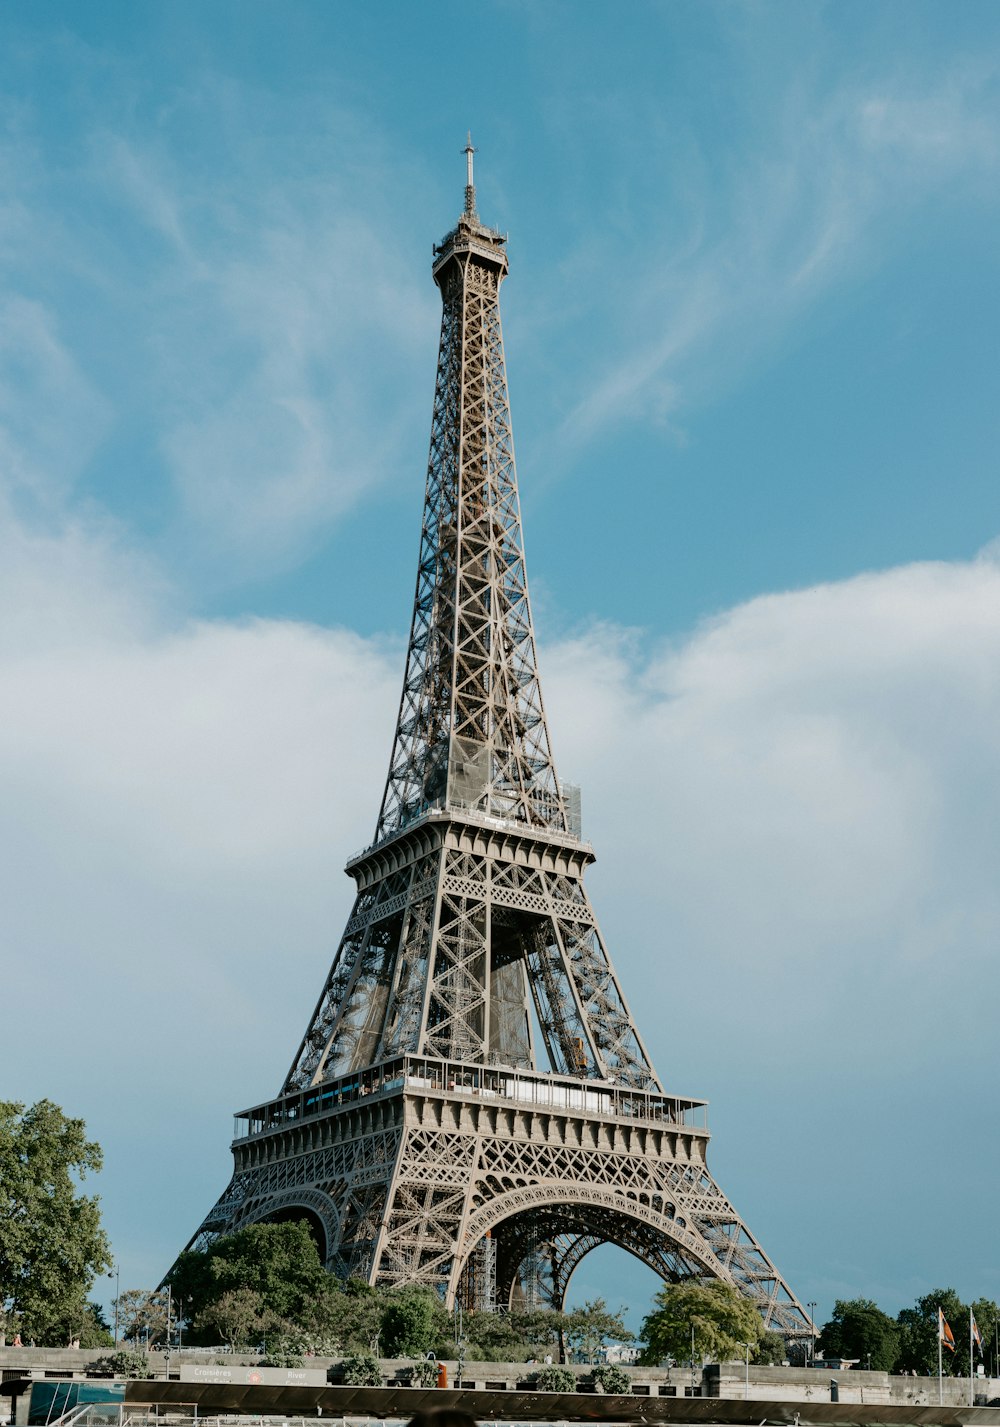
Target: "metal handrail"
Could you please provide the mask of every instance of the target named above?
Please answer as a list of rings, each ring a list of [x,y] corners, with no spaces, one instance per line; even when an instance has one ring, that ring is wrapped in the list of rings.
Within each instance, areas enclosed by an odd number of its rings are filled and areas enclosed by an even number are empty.
[[[447,803],[443,801],[423,806],[420,811],[407,822],[349,856],[347,867],[379,850],[403,834],[410,831],[425,821],[433,821],[452,814],[481,826],[494,828],[498,830],[555,842],[562,846],[578,848],[593,855],[593,846],[590,842],[559,829],[536,826],[484,812],[451,797]]]

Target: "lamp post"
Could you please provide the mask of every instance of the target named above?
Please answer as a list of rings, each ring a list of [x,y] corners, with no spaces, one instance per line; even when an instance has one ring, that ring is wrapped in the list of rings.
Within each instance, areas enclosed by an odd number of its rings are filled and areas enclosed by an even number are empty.
[[[114,1278],[115,1282],[114,1336],[114,1345],[117,1350],[119,1343],[119,1308],[120,1286],[120,1264],[116,1260],[113,1270],[107,1274],[109,1279]]]
[[[816,1341],[815,1310],[817,1306],[817,1301],[810,1301],[806,1304],[810,1311],[810,1352],[809,1357],[810,1361],[807,1365],[815,1366],[815,1349]]]
[[[164,1373],[164,1381],[169,1380],[169,1370],[171,1351],[172,1289],[172,1285],[168,1284],[167,1297],[166,1324],[165,1362]]]
[[[751,1346],[750,1343],[743,1343],[745,1350],[745,1400],[749,1400],[749,1362]]]

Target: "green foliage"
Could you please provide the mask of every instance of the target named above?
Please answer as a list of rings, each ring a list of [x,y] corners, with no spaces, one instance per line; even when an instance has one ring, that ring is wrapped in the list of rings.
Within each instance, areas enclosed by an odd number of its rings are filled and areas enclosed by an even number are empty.
[[[564,1332],[571,1349],[590,1363],[610,1339],[625,1343],[634,1341],[634,1336],[626,1327],[623,1320],[624,1308],[616,1314],[610,1311],[602,1298],[584,1302],[582,1307],[564,1315]]]
[[[954,1334],[956,1349],[954,1353],[945,1348],[942,1354],[942,1365],[946,1375],[968,1376],[970,1368],[969,1347],[969,1306],[961,1301],[954,1289],[938,1289],[919,1298],[912,1309],[904,1309],[898,1314],[899,1340],[897,1371],[915,1371],[920,1374],[936,1374],[938,1345],[938,1307],[942,1311]],[[984,1343],[988,1345],[994,1333],[1000,1310],[993,1301],[979,1298],[972,1306]],[[983,1360],[977,1349],[976,1361]]]
[[[997,1341],[997,1329],[1000,1324],[1000,1308],[993,1300],[978,1298],[971,1304],[983,1342],[984,1350],[981,1354],[977,1348],[974,1356],[977,1362],[981,1360],[987,1365],[987,1372],[994,1364],[994,1357]]]
[[[165,1341],[167,1336],[168,1294],[164,1291],[154,1291],[138,1289],[132,1289],[121,1293],[117,1301],[117,1316],[120,1337],[134,1343],[145,1341],[152,1343]]]
[[[302,1366],[301,1360],[308,1355],[319,1357],[337,1357],[341,1351],[339,1344],[301,1331],[292,1324],[279,1325],[276,1329],[274,1322],[269,1322],[264,1335],[266,1339],[265,1348],[267,1357],[297,1358],[301,1361],[294,1363],[266,1363],[261,1359],[263,1366]]]
[[[528,1356],[544,1357],[546,1353],[558,1348],[566,1323],[566,1314],[553,1310],[535,1310],[528,1312],[510,1314],[510,1320],[515,1330],[529,1350]]]
[[[592,1375],[597,1390],[603,1394],[614,1395],[630,1394],[631,1390],[631,1377],[623,1368],[610,1364],[602,1364],[594,1368]]]
[[[357,1353],[345,1358],[342,1367],[342,1380],[344,1384],[355,1386],[370,1386],[377,1387],[382,1385],[382,1371],[378,1360],[372,1353]]]
[[[405,1370],[405,1377],[408,1384],[414,1387],[430,1388],[437,1386],[439,1370],[437,1360],[419,1359],[411,1366]]]
[[[216,1335],[214,1340],[226,1343],[234,1350],[260,1338],[269,1325],[261,1294],[247,1287],[228,1290],[202,1310],[194,1320],[193,1329],[202,1337]]]
[[[518,1361],[532,1355],[520,1327],[517,1315],[510,1313],[498,1313],[469,1311],[464,1318],[464,1330],[467,1341],[467,1356],[470,1360],[485,1361]],[[440,1356],[454,1356],[454,1345],[448,1346],[452,1325],[448,1325],[438,1341],[444,1349]]]
[[[384,1290],[376,1289],[359,1279],[349,1279],[341,1291],[338,1287],[336,1301],[340,1315],[340,1340],[345,1350],[366,1351],[374,1354],[379,1350],[386,1294]]]
[[[441,1311],[436,1296],[424,1290],[406,1289],[394,1292],[385,1307],[381,1324],[381,1352],[388,1357],[411,1357],[421,1355],[432,1348],[445,1324],[440,1323]]]
[[[87,1313],[86,1296],[97,1274],[111,1267],[110,1246],[101,1226],[98,1197],[80,1194],[78,1180],[102,1167],[101,1147],[86,1139],[84,1121],[67,1118],[58,1106],[45,1099],[28,1108],[18,1102],[0,1102],[0,1309],[24,1336],[59,1346],[82,1334]]]
[[[122,1349],[90,1363],[88,1370],[95,1373],[107,1373],[116,1378],[145,1378],[149,1376],[149,1360],[145,1353],[139,1351]]]
[[[325,1274],[324,1279],[317,1291],[289,1321],[292,1332],[299,1340],[303,1349],[330,1356],[353,1351],[376,1353],[379,1348],[387,1296],[386,1290],[373,1288],[361,1281],[351,1280],[345,1285]]]
[[[850,1300],[836,1300],[832,1317],[822,1328],[820,1339],[824,1356],[856,1359],[866,1367],[869,1361],[872,1369],[891,1372],[898,1358],[900,1347],[900,1325],[878,1308],[872,1300],[859,1298]]]
[[[82,1315],[78,1321],[78,1331],[72,1335],[79,1339],[81,1348],[88,1349],[114,1346],[114,1338],[100,1305],[93,1302],[85,1303]]]
[[[742,1356],[744,1343],[749,1342],[755,1349],[763,1334],[763,1326],[756,1308],[732,1286],[718,1281],[705,1283],[687,1282],[665,1285],[654,1297],[654,1309],[643,1321],[641,1335],[645,1345],[639,1360],[647,1364],[657,1364],[668,1356],[683,1362],[691,1357],[693,1328],[695,1358],[704,1357],[719,1362]]]
[[[567,1368],[553,1365],[542,1367],[533,1377],[533,1385],[539,1390],[545,1392],[558,1392],[563,1393],[577,1391],[577,1380],[574,1374]]]
[[[787,1346],[783,1337],[779,1334],[766,1329],[762,1334],[755,1353],[752,1355],[754,1361],[762,1365],[781,1365],[788,1356]]]
[[[278,1368],[302,1368],[304,1360],[301,1354],[291,1351],[269,1350],[259,1360],[259,1366]]]
[[[321,1263],[315,1242],[303,1220],[276,1224],[268,1223],[252,1224],[234,1234],[219,1239],[203,1251],[188,1251],[180,1256],[170,1276],[174,1298],[184,1300],[186,1313],[195,1323],[193,1342],[201,1331],[196,1325],[203,1311],[229,1291],[248,1290],[259,1296],[261,1307],[279,1320],[301,1321],[308,1302],[322,1295],[331,1282]]]

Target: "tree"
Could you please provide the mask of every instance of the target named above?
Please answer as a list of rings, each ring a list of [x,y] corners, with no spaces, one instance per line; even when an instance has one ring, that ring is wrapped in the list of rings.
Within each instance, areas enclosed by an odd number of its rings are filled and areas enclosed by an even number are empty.
[[[382,1374],[379,1360],[370,1353],[357,1353],[345,1359],[342,1366],[342,1380],[345,1385],[382,1387]]]
[[[897,1320],[901,1337],[897,1367],[905,1372],[913,1371],[923,1375],[936,1374],[938,1362],[938,1313],[939,1307],[955,1333],[957,1343],[961,1339],[960,1324],[965,1311],[954,1289],[940,1289],[919,1298],[913,1308],[900,1310]],[[947,1376],[954,1371],[953,1355],[946,1349],[943,1354],[942,1365]]]
[[[626,1327],[623,1320],[624,1308],[616,1314],[609,1310],[605,1301],[601,1298],[584,1302],[582,1307],[566,1314],[564,1330],[571,1349],[590,1363],[610,1338],[621,1342],[632,1342],[635,1336]]]
[[[419,1359],[406,1370],[406,1381],[409,1386],[427,1388],[436,1387],[438,1383],[439,1369],[437,1361],[429,1359]]]
[[[118,1378],[146,1378],[149,1374],[149,1360],[145,1353],[135,1350],[118,1350],[90,1364],[89,1371],[104,1374]]]
[[[562,1393],[575,1392],[577,1385],[576,1377],[570,1369],[553,1365],[547,1365],[539,1370],[534,1376],[533,1385],[543,1392],[558,1392]]]
[[[567,1315],[555,1310],[545,1309],[538,1309],[510,1315],[511,1321],[524,1345],[527,1355],[538,1357],[559,1346],[561,1335],[565,1332]]]
[[[749,1342],[752,1353],[763,1336],[763,1326],[756,1308],[732,1286],[717,1280],[706,1283],[686,1282],[667,1285],[654,1296],[654,1309],[643,1321],[640,1333],[645,1345],[639,1361],[653,1366],[668,1356],[682,1362],[691,1356],[693,1335],[694,1355],[724,1361],[743,1356],[744,1345]]]
[[[527,1357],[529,1353],[517,1314],[472,1310],[464,1314],[464,1330],[469,1358],[482,1361],[519,1361]],[[454,1351],[452,1338],[456,1328],[449,1322],[436,1341],[438,1356],[452,1356]]]
[[[246,1289],[259,1295],[262,1307],[280,1320],[299,1323],[311,1301],[322,1295],[331,1282],[321,1263],[316,1244],[303,1220],[253,1224],[231,1235],[219,1239],[202,1251],[187,1251],[180,1256],[171,1273],[170,1281],[175,1299],[183,1299],[187,1316],[193,1320],[193,1338],[200,1337],[204,1329],[199,1327],[204,1310],[226,1293]]]
[[[78,1342],[82,1349],[113,1347],[113,1337],[104,1318],[100,1305],[75,1298],[66,1307],[63,1313],[51,1323],[49,1335],[50,1341],[59,1344]]]
[[[341,1340],[343,1347],[362,1353],[376,1354],[380,1349],[384,1306],[384,1291],[371,1286],[364,1280],[354,1278],[347,1281],[341,1294],[342,1304]]]
[[[439,1335],[441,1310],[438,1301],[432,1293],[418,1289],[402,1289],[392,1294],[384,1309],[381,1327],[381,1343],[383,1355],[389,1357],[413,1357],[421,1355],[432,1348]]]
[[[938,1289],[919,1298],[913,1308],[901,1310],[897,1319],[900,1336],[900,1346],[897,1366],[901,1370],[936,1375],[938,1360],[938,1309],[942,1311],[954,1335],[956,1347],[954,1353],[944,1348],[942,1355],[942,1365],[946,1375],[967,1376],[970,1370],[969,1343],[969,1306],[963,1303],[954,1289]],[[991,1300],[979,1299],[972,1306],[987,1351],[1000,1311]],[[974,1356],[977,1360],[983,1356],[977,1350]]]
[[[290,1368],[299,1368],[303,1366],[304,1360],[301,1354],[293,1351],[288,1351],[280,1349],[268,1350],[259,1360],[259,1365],[265,1367]]]
[[[167,1339],[168,1294],[161,1290],[130,1289],[121,1293],[115,1303],[120,1338],[135,1343],[146,1342],[155,1344]]]
[[[785,1340],[779,1333],[766,1329],[762,1334],[756,1350],[752,1355],[755,1361],[762,1365],[781,1365],[789,1355]]]
[[[595,1384],[599,1392],[610,1395],[622,1395],[631,1393],[631,1377],[623,1368],[610,1364],[603,1364],[596,1367],[592,1375]]]
[[[1000,1307],[992,1300],[980,1298],[971,1303],[976,1322],[979,1329],[983,1344],[982,1352],[976,1351],[976,1360],[982,1359],[989,1372],[990,1365],[997,1369],[993,1375],[1000,1375],[1000,1365],[996,1361],[996,1347],[998,1339],[998,1325],[1000,1325]]]
[[[65,1343],[68,1339],[66,1323],[83,1325],[86,1295],[97,1275],[111,1267],[110,1245],[100,1222],[99,1198],[80,1193],[79,1181],[102,1168],[101,1146],[87,1139],[83,1120],[68,1118],[52,1101],[42,1100],[29,1108],[18,1102],[0,1102],[0,1310],[21,1332],[38,1340]]]
[[[94,1302],[84,1304],[83,1312],[78,1321],[78,1330],[73,1336],[79,1339],[81,1347],[86,1349],[112,1347],[114,1342],[111,1330],[100,1305]]]
[[[824,1356],[857,1359],[864,1367],[869,1365],[876,1370],[891,1372],[898,1360],[900,1348],[900,1325],[878,1308],[871,1299],[859,1298],[850,1300],[836,1300],[831,1319],[823,1326],[820,1336]]]
[[[226,1291],[215,1301],[202,1309],[195,1321],[195,1328],[201,1334],[214,1332],[235,1351],[239,1347],[246,1345],[251,1339],[259,1339],[268,1324],[261,1295],[246,1287]]]

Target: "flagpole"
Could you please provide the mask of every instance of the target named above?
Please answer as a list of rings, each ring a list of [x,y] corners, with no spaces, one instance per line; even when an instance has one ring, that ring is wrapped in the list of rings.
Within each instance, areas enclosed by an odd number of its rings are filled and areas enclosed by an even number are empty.
[[[938,1342],[939,1396],[939,1405],[943,1405],[943,1361],[942,1356],[943,1348],[941,1318],[941,1309],[939,1308]]]
[[[969,1312],[969,1351],[970,1355],[969,1370],[969,1406],[972,1407],[974,1403],[973,1354],[973,1310],[970,1305]]]

